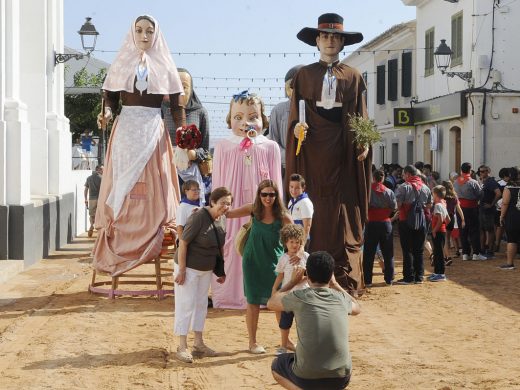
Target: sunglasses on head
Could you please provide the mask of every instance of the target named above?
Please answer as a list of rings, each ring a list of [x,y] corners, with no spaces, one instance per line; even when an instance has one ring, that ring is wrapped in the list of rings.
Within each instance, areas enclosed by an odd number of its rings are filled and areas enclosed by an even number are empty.
[[[262,192],[261,191],[260,196],[265,198],[266,197],[274,198],[276,197],[276,193],[272,193]]]

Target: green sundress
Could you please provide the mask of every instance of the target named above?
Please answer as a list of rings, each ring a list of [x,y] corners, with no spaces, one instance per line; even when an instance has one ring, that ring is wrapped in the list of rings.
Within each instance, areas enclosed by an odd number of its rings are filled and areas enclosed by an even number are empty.
[[[276,278],[276,274],[275,269],[279,258],[283,253],[283,246],[280,240],[280,230],[282,226],[281,221],[277,220],[270,224],[266,224],[259,221],[253,217],[251,230],[245,246],[242,261],[244,288],[244,293],[249,304],[264,305],[266,304],[271,295],[272,287]]]

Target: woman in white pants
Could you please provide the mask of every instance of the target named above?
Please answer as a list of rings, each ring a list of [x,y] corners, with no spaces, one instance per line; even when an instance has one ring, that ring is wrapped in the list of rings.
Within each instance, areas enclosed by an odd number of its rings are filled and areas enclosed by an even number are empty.
[[[188,352],[187,335],[191,327],[195,336],[193,352],[209,356],[216,356],[216,352],[204,344],[202,333],[207,313],[207,298],[212,275],[216,262],[216,256],[223,252],[221,246],[225,241],[225,229],[226,223],[224,214],[228,211],[232,201],[231,191],[224,187],[218,187],[210,194],[210,206],[203,207],[194,212],[188,219],[184,227],[183,235],[179,242],[179,247],[174,257],[175,287],[175,309],[174,332],[179,338],[179,345],[176,356],[179,360],[188,363],[193,361],[192,353]],[[220,283],[224,283],[225,276],[216,279]]]

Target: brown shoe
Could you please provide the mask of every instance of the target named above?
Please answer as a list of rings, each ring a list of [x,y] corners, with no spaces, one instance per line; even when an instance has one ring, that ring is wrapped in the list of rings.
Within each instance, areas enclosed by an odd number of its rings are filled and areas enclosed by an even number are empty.
[[[88,230],[88,236],[90,239],[93,235],[93,228],[92,228]]]
[[[192,351],[193,353],[203,355],[207,357],[214,357],[218,356],[218,353],[212,349],[205,345],[201,345],[201,346],[194,345]]]

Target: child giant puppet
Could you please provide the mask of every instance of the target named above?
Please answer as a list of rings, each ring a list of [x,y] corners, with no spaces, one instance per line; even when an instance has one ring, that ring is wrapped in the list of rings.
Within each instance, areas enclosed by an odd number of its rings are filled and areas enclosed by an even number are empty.
[[[212,181],[213,188],[224,186],[229,188],[233,196],[233,209],[248,203],[253,203],[258,185],[262,180],[269,179],[273,181],[281,188],[281,164],[279,147],[277,143],[260,134],[269,126],[264,113],[264,105],[259,96],[246,91],[233,96],[227,118],[228,127],[232,130],[232,135],[216,144],[214,155],[214,167]],[[212,296],[214,308],[233,308],[238,309],[246,307],[242,271],[242,258],[237,253],[234,246],[234,239],[243,224],[251,219],[247,217],[226,220],[226,239],[224,250],[226,280],[225,284],[212,283]]]
[[[364,225],[367,218],[371,160],[368,148],[360,148],[354,141],[354,133],[348,126],[348,115],[367,115],[363,93],[366,89],[364,81],[359,72],[338,61],[344,46],[360,42],[363,38],[361,33],[343,31],[343,17],[336,14],[324,14],[318,18],[318,28],[304,28],[297,35],[298,39],[312,46],[317,46],[320,53],[320,61],[303,67],[293,79],[293,93],[288,125],[286,157],[286,182],[292,173],[299,173],[307,179],[307,191],[315,209],[310,237],[309,252],[325,250],[335,258],[335,276],[340,284],[354,294],[362,292],[364,288],[361,262],[362,258],[361,251]],[[305,100],[305,124],[299,121],[299,100]],[[298,137],[303,132],[305,137],[300,153],[296,156]]]

